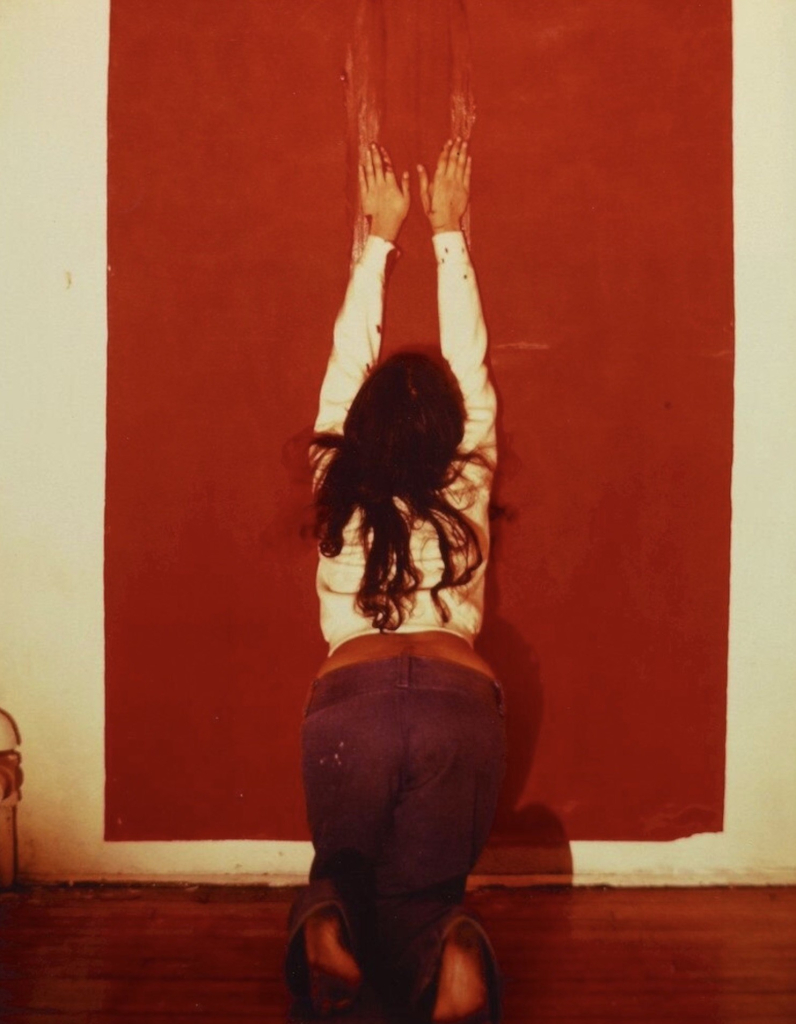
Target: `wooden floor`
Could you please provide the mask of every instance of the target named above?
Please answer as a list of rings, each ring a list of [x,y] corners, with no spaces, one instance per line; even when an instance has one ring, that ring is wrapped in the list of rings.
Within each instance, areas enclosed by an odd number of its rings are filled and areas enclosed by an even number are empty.
[[[491,933],[505,976],[505,1023],[522,1024],[538,1021],[655,1024],[796,1022],[796,889],[587,890],[569,889],[481,890],[468,897]],[[292,892],[257,888],[78,887],[0,892],[0,1021],[102,1024],[235,1024],[292,1020],[280,973],[285,923]],[[341,1019],[351,1024],[386,1020],[374,1006],[370,1005]]]

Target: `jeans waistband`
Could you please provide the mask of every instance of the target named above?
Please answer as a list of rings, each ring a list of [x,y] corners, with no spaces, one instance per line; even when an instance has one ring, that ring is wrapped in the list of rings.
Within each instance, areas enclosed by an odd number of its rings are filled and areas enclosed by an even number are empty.
[[[437,690],[464,691],[480,699],[504,715],[504,700],[502,687],[498,681],[470,667],[442,659],[403,654],[398,656],[374,661],[359,662],[330,671],[313,682],[305,710],[305,714],[344,700],[365,694],[393,690]]]

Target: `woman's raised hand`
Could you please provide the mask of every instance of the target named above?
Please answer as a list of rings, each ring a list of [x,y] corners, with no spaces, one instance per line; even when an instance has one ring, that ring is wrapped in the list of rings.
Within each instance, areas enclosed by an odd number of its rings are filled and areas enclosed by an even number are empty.
[[[434,234],[446,231],[460,231],[460,223],[469,203],[469,197],[472,159],[469,155],[467,141],[459,138],[445,142],[439,158],[433,180],[429,182],[428,174],[422,165],[418,165],[419,187],[422,206]]]
[[[386,150],[375,143],[370,144],[363,164],[359,165],[359,183],[361,203],[364,214],[370,219],[370,233],[383,238],[390,242],[394,242],[408,213],[410,202],[409,177],[408,171],[404,172],[400,180],[397,179],[389,156]]]

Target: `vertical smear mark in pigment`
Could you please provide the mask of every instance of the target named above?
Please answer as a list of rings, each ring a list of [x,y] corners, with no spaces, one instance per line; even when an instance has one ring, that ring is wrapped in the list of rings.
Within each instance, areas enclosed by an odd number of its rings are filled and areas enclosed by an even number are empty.
[[[451,135],[469,141],[475,120],[475,103],[472,89],[470,43],[467,15],[464,0],[449,0],[449,20],[450,72],[450,101]],[[462,220],[462,228],[469,246],[471,242],[471,231],[470,212],[469,207]]]
[[[392,155],[404,156],[409,165],[432,158],[426,146],[433,130],[434,162],[442,140],[436,134],[441,129],[469,141],[475,119],[475,105],[471,81],[471,60],[468,21],[464,0],[448,0],[442,5],[427,6],[420,0],[358,0],[351,41],[347,49],[344,78],[348,142],[348,195],[353,224],[352,261],[359,259],[369,230],[360,202],[356,168],[364,159],[369,144],[377,140],[386,123]],[[447,108],[444,116],[449,126],[442,126],[436,116],[441,100]],[[463,217],[462,228],[470,244],[470,211]]]
[[[368,145],[378,139],[384,90],[385,46],[385,20],[382,0],[360,0],[357,8],[353,37],[347,51],[345,69],[345,81],[348,137],[348,163],[349,201],[354,223],[352,254],[352,263],[361,255],[368,233],[367,223],[360,201],[358,181],[358,167],[364,160]]]

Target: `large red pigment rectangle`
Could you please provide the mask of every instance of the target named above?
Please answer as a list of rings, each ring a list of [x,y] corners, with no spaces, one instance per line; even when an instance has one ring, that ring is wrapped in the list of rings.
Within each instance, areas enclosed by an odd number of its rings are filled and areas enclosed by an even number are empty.
[[[474,104],[472,241],[491,338],[491,363],[501,402],[498,500],[507,513],[497,522],[485,628],[479,646],[508,690],[511,754],[496,834],[506,839],[665,839],[722,828],[729,555],[732,382],[731,12],[729,0],[580,0],[469,5]],[[297,738],[306,688],[324,654],[314,590],[315,546],[301,531],[310,505],[303,451],[347,274],[353,219],[344,65],[355,22],[355,1],[113,0],[109,110],[109,339],[106,575],[107,835],[108,839],[305,838]],[[450,20],[459,4],[371,3],[382,60],[380,141],[392,148],[398,167],[431,160],[449,129]],[[387,350],[436,337],[433,259],[415,198],[390,290],[385,330]]]

